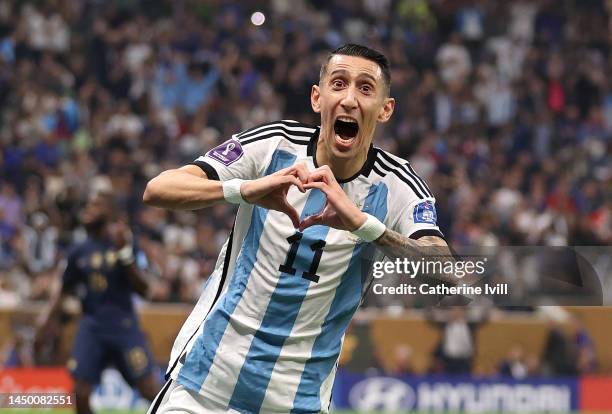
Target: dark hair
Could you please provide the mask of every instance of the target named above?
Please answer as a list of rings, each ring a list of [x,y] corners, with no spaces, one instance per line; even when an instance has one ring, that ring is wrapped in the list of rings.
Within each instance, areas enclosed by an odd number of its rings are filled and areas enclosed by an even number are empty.
[[[391,81],[390,66],[389,61],[386,56],[378,51],[362,45],[348,43],[341,46],[329,53],[321,67],[320,74],[320,81],[325,75],[327,70],[327,66],[331,58],[335,55],[343,55],[361,57],[374,62],[378,64],[382,72],[387,94],[390,92]]]

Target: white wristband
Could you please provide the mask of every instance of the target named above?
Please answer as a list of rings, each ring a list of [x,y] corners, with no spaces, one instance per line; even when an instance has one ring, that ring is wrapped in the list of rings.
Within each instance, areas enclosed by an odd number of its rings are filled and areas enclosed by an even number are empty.
[[[243,198],[240,190],[242,183],[246,180],[238,179],[232,179],[227,181],[223,182],[223,191],[224,199],[230,203],[237,204],[243,204],[247,203]]]
[[[367,242],[371,242],[379,238],[386,230],[385,224],[380,221],[375,217],[369,214],[365,213],[367,218],[364,224],[360,227],[352,232],[355,235]]]

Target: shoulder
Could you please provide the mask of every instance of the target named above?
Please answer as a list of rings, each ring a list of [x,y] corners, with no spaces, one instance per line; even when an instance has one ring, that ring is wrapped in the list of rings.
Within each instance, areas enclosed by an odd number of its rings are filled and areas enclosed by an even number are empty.
[[[286,141],[294,145],[302,145],[307,146],[311,139],[318,129],[317,127],[305,124],[292,120],[280,120],[259,125],[233,135],[233,139],[238,140],[242,146],[248,145],[259,141],[259,143],[272,140],[279,141]]]
[[[88,242],[86,241],[82,241],[74,243],[68,248],[65,254],[66,259],[69,266],[75,267],[82,267],[83,262],[92,254],[92,252]]]
[[[82,242],[73,243],[68,249],[66,253],[67,257],[77,257],[83,255],[87,248],[87,242],[85,241],[80,241]]]
[[[375,147],[376,154],[373,166],[373,171],[377,174],[382,177],[384,181],[399,191],[407,190],[409,194],[413,194],[420,199],[434,198],[433,194],[426,183],[417,173],[412,167],[408,161],[379,148]]]

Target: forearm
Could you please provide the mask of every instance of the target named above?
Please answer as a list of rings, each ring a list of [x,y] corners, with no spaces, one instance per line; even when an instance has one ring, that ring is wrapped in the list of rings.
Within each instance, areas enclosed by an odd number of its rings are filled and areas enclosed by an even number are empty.
[[[131,288],[137,293],[144,298],[148,298],[149,288],[149,284],[148,282],[138,268],[135,263],[125,266],[125,271],[126,271]]]
[[[198,176],[192,173],[182,169],[167,170],[154,178],[148,183],[143,196],[144,203],[151,206],[179,210],[195,210],[210,206],[224,200],[222,182],[207,179],[204,175]]]
[[[37,327],[42,330],[46,329],[52,319],[56,317],[60,311],[61,305],[66,295],[67,294],[63,291],[63,287],[61,285],[55,287],[51,295],[50,301],[43,311],[37,319]]]
[[[415,240],[400,234],[392,230],[387,229],[380,238],[374,241],[375,245],[384,252],[385,255],[392,259],[407,259],[415,261],[423,259],[445,261],[453,260],[453,256],[448,245],[441,237],[433,236],[425,236]],[[460,280],[454,274],[436,270],[428,273],[422,272],[414,276],[417,280],[426,281],[451,285],[457,285]],[[435,268],[438,266],[431,266]]]
[[[422,256],[425,254],[430,255],[450,256],[451,252],[446,242],[441,237],[433,236],[425,236],[415,240],[398,233],[392,230],[387,229],[380,238],[373,242],[388,255],[394,257],[413,257]]]

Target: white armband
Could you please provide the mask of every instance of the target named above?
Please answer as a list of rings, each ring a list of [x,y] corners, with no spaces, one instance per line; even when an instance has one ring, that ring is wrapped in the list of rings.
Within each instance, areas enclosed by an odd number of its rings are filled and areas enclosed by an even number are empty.
[[[364,224],[360,227],[351,233],[355,235],[367,242],[371,242],[379,238],[386,230],[387,226],[375,217],[369,214],[365,213],[367,218]]]

